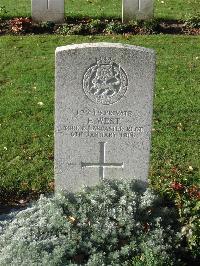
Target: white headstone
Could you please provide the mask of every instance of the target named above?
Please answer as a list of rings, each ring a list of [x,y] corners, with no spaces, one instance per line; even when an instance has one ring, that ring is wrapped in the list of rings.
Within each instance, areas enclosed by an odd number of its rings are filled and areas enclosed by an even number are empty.
[[[60,23],[64,22],[64,0],[32,0],[32,18],[34,22],[39,22],[52,21],[56,23]]]
[[[131,20],[138,19],[148,19],[153,17],[153,0],[122,0],[122,21],[125,22],[130,22]]]
[[[147,182],[149,163],[153,99],[153,89],[155,69],[155,55],[153,50],[134,46],[109,43],[86,44],[72,45],[56,48],[56,87],[55,110],[55,176],[56,190],[62,190],[77,191],[84,185],[93,186],[105,178],[118,179],[139,179],[144,182]]]

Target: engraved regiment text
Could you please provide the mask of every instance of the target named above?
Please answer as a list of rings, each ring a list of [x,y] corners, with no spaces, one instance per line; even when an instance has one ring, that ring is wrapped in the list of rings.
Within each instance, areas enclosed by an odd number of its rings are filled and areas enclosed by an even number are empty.
[[[132,121],[133,119],[133,112],[129,110],[95,110],[97,109],[92,110],[86,109],[78,110],[74,111],[73,120],[71,123],[62,125],[58,130],[66,133],[64,134],[70,134],[71,137],[78,137],[101,138],[105,137],[110,138],[134,138],[143,133],[145,129],[139,125],[134,125]]]

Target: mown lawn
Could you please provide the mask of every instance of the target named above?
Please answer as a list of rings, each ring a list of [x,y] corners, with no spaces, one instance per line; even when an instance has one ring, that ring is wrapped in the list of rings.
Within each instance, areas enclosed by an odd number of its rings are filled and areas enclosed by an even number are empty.
[[[56,47],[74,43],[107,41],[108,42],[119,42],[143,46],[155,49],[157,54],[157,68],[155,92],[151,166],[150,177],[157,189],[168,189],[171,182],[175,179],[189,186],[193,185],[198,183],[199,165],[198,153],[199,149],[198,139],[200,134],[199,121],[200,104],[199,91],[200,78],[199,74],[200,60],[200,37],[159,35],[153,36],[100,36],[94,37],[84,36],[69,36],[65,37],[59,36],[40,36],[1,36],[0,53],[2,71],[0,72],[1,98],[0,112],[1,116],[0,127],[1,132],[0,151],[1,160],[0,165],[0,200],[10,200],[17,195],[21,197],[26,194],[34,192],[44,192],[52,189],[53,171],[53,134],[54,120],[53,116],[54,110],[54,52]]]
[[[121,4],[122,0],[65,0],[65,10],[66,16],[78,17],[82,16],[99,17],[110,17],[121,18]],[[191,16],[193,17],[199,14],[199,0],[155,0],[155,18],[172,19],[185,19]],[[4,17],[31,16],[31,0],[15,0],[17,1],[9,0],[1,0],[0,7],[0,17],[2,16]]]

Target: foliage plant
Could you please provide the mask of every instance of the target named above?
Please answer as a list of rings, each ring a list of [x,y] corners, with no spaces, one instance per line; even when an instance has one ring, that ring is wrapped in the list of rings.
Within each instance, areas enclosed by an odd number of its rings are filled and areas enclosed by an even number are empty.
[[[12,32],[15,33],[22,33],[30,31],[32,26],[32,22],[30,18],[25,18],[19,17],[21,18],[15,18],[11,20],[10,21],[10,27]]]
[[[188,245],[192,252],[194,257],[197,257],[200,253],[200,227],[199,216],[198,214],[200,210],[200,192],[199,187],[194,185],[192,186],[187,186],[182,183],[175,181],[173,182],[172,182],[170,186],[172,190],[170,194],[172,194],[170,196],[175,199],[174,200],[178,208],[180,219],[182,226],[181,232],[184,237],[185,235],[188,243]]]
[[[110,34],[120,34],[133,31],[133,29],[132,24],[124,24],[120,22],[112,21],[108,23],[106,27],[105,31]]]
[[[171,22],[167,21],[163,21],[155,18],[150,20],[133,20],[127,23],[123,23],[118,19],[100,19],[82,18],[78,19],[74,18],[70,18],[63,24],[56,24],[52,21],[48,21],[40,23],[34,23],[31,18],[26,18],[20,17],[7,20],[0,20],[0,34],[16,34],[20,35],[25,34],[42,34],[46,33],[50,34],[73,35],[94,35],[98,34],[109,35],[114,35],[119,34],[126,35],[140,35],[159,34],[168,32],[173,34],[176,32],[180,34],[199,35],[200,31],[200,25],[199,18],[197,17],[188,18],[186,21],[181,21],[177,22],[176,26],[171,26]]]
[[[107,21],[105,21],[107,20],[103,21],[99,19],[92,19],[89,24],[89,29],[91,34],[100,33],[98,32],[103,32],[105,30],[106,24]]]
[[[167,206],[165,201],[154,195],[150,189],[145,189],[143,185],[137,181],[128,182],[120,181],[102,181],[98,186],[91,188],[86,188],[81,192],[74,194],[59,194],[53,197],[46,197],[42,196],[38,201],[28,208],[21,211],[9,214],[7,218],[0,222],[1,229],[0,238],[0,266],[15,265],[89,265],[93,266],[98,265],[133,265],[137,266],[146,265],[152,266],[171,265],[183,265],[178,257],[181,256],[181,241],[179,232],[180,227],[177,221],[175,209],[171,206]]]
[[[52,32],[53,32],[53,31],[55,24],[53,21],[45,21],[47,22],[42,22],[40,25],[40,27],[44,30],[42,31]]]

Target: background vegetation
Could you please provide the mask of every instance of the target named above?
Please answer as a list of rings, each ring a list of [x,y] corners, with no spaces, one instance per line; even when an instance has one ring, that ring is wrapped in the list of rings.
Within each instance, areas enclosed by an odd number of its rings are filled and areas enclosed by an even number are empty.
[[[77,17],[84,16],[99,17],[112,17],[117,18],[121,17],[121,6],[122,0],[78,0],[78,5],[76,0],[65,0],[65,12],[66,16]],[[194,16],[198,15],[199,11],[199,0],[154,0],[155,12],[155,17],[165,19],[183,19],[186,17]],[[1,0],[0,7],[4,7],[7,12],[4,16],[13,17],[17,17],[21,16],[25,17],[27,16],[31,16],[31,0],[14,0],[16,1],[8,0]]]

